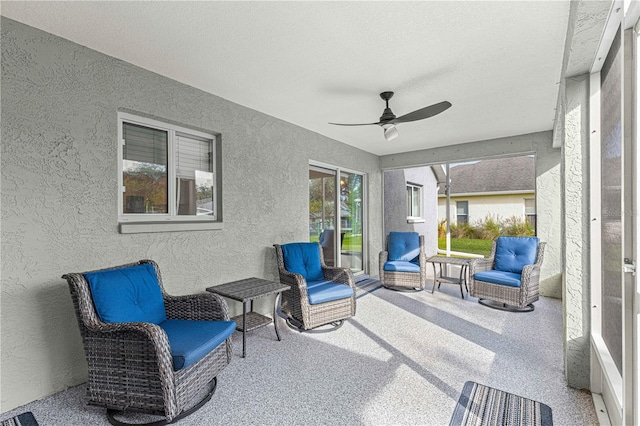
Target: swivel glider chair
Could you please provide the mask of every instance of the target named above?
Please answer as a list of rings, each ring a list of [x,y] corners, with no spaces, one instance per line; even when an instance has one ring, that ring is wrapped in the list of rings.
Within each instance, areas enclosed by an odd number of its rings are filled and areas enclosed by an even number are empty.
[[[356,311],[355,284],[353,274],[348,268],[334,267],[327,267],[324,261],[322,249],[319,243],[300,242],[280,245],[275,245],[280,281],[285,284],[290,285],[292,289],[282,292],[281,307],[282,313],[287,316],[287,325],[299,331],[330,331],[342,326],[345,319],[354,316]],[[325,325],[332,325],[330,329],[317,329]]]
[[[89,404],[106,407],[109,422],[114,425],[128,424],[116,418],[126,416],[125,412],[138,411],[163,416],[163,420],[147,423],[154,425],[169,424],[192,413],[209,401],[215,390],[217,374],[229,364],[232,354],[231,335],[235,329],[235,323],[230,321],[227,304],[220,296],[210,293],[174,297],[165,293],[157,263],[149,260],[142,260],[138,262],[101,270],[81,273],[70,273],[63,276],[68,282],[84,346],[88,367],[87,396]]]
[[[534,237],[512,237],[502,236],[493,241],[490,257],[486,259],[474,259],[470,266],[470,295],[479,298],[479,303],[497,309],[519,312],[529,312],[535,309],[533,303],[539,299],[539,285],[540,269],[543,259],[545,243]]]
[[[379,276],[382,285],[387,288],[397,290],[424,290],[426,281],[426,269],[427,259],[424,248],[424,237],[415,232],[390,232],[387,238],[386,250],[379,253]]]

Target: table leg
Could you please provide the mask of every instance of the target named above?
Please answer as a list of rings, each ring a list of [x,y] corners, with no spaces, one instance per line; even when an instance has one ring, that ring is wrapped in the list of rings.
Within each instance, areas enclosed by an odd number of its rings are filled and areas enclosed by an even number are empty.
[[[282,340],[281,339],[279,333],[277,321],[277,309],[281,296],[279,292],[276,296],[274,303],[273,317],[274,327],[278,341]]]
[[[247,309],[246,302],[243,302],[243,336],[242,334],[243,346],[242,357],[245,358],[246,356],[246,336],[247,322],[246,324],[247,318],[246,320]]]
[[[434,275],[433,281],[432,294],[434,293],[437,278],[436,271],[436,267],[435,262],[432,262]]]
[[[465,266],[463,265],[461,265],[459,282],[461,294],[461,296],[464,300],[463,283],[463,279],[465,270]],[[466,286],[466,281],[465,284]]]

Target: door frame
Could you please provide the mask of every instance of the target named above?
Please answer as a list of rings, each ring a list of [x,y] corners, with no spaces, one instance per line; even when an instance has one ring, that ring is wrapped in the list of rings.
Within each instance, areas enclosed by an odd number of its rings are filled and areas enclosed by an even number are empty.
[[[336,173],[335,192],[336,195],[340,194],[340,177],[342,172],[356,174],[362,176],[362,199],[361,203],[362,209],[362,270],[353,272],[355,276],[369,273],[368,248],[368,229],[369,225],[368,216],[368,175],[364,172],[314,160],[309,160],[309,167],[319,167]],[[340,211],[340,201],[336,200],[334,213],[335,217],[335,231],[336,235],[340,235],[341,228]],[[339,246],[340,238],[334,238],[334,251],[336,254],[336,266],[340,266],[342,262],[341,249]]]

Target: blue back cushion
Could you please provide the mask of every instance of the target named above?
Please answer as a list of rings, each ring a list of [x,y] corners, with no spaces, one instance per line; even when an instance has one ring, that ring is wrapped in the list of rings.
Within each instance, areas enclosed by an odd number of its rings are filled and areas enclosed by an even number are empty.
[[[390,232],[388,238],[388,260],[393,261],[405,261],[410,262],[417,259],[420,253],[420,249],[419,234],[415,232]]]
[[[324,279],[320,258],[319,247],[317,243],[289,243],[281,246],[283,254],[285,269],[290,272],[300,274],[304,277],[306,281],[316,281]]]
[[[539,239],[536,237],[498,237],[494,265],[494,269],[496,270],[521,274],[524,266],[535,263]]]
[[[84,275],[89,284],[94,304],[97,312],[102,321],[111,323],[132,322],[147,322],[159,324],[166,320],[166,313],[162,294],[154,268],[150,263],[129,267],[89,273]]]

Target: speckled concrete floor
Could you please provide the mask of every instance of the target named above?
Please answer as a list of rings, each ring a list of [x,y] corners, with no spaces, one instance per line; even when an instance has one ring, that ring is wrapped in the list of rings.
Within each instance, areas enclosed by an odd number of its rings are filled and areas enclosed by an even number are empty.
[[[231,363],[219,376],[216,394],[202,409],[175,424],[192,425],[447,425],[463,385],[469,380],[544,402],[553,409],[554,426],[597,425],[597,418],[590,393],[567,388],[563,376],[562,328],[562,303],[558,299],[540,298],[533,313],[517,314],[493,310],[478,304],[475,298],[461,299],[458,286],[443,286],[433,294],[428,291],[413,293],[395,292],[370,283],[360,290],[356,316],[335,332],[311,335],[289,330],[280,319],[282,341],[278,343],[272,326],[253,331],[247,337],[247,359],[241,358],[241,334],[234,334],[234,357]],[[84,386],[78,386],[0,415],[0,421],[24,411],[32,411],[40,425],[108,425],[103,409],[84,405]]]

